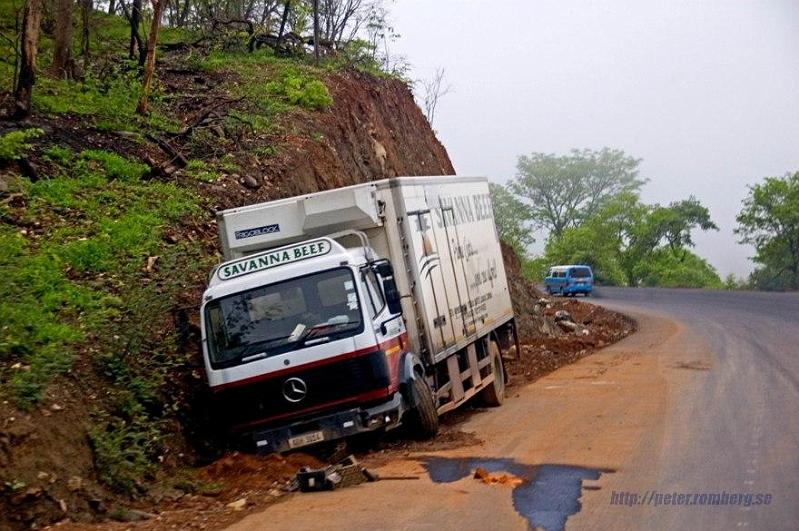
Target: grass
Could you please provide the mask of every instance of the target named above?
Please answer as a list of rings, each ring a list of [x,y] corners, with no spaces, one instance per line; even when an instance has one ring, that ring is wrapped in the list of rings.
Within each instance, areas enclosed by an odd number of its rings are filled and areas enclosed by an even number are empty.
[[[32,128],[22,130],[12,131],[0,137],[0,161],[11,161],[19,159],[23,155],[33,146],[26,141],[43,135],[43,130],[36,128]]]
[[[303,63],[300,59],[276,58],[268,48],[247,53],[214,50],[206,57],[195,61],[194,65],[203,71],[210,72],[233,71],[239,78],[239,82],[232,87],[235,95],[243,98],[253,105],[259,115],[270,117],[295,107],[317,110],[323,109],[331,105],[333,101],[323,81],[326,70]]]
[[[133,70],[129,72],[120,72],[104,81],[89,78],[83,82],[55,79],[45,76],[40,76],[33,94],[33,104],[36,109],[49,115],[77,115],[86,118],[100,130],[138,131],[146,128],[176,133],[180,128],[180,124],[159,111],[159,100],[160,94],[156,88],[151,98],[152,111],[148,117],[140,117],[135,111],[140,92],[140,81]]]
[[[89,150],[74,155],[66,148],[56,146],[45,150],[45,156],[62,164],[62,174],[32,184],[21,178],[18,192],[24,196],[26,207],[21,213],[5,205],[0,211],[3,221],[17,217],[15,225],[4,221],[0,225],[0,265],[4,273],[0,278],[0,289],[4,294],[4,303],[0,308],[0,361],[16,365],[6,382],[21,409],[29,409],[38,401],[53,378],[69,369],[80,343],[90,335],[94,336],[129,310],[128,286],[135,286],[148,257],[170,252],[160,235],[164,228],[197,211],[198,198],[172,184],[140,181],[148,167],[109,152]],[[24,235],[17,227],[37,225],[47,228],[35,237],[29,229]]]
[[[170,244],[162,238],[164,230],[198,214],[200,199],[188,190],[169,183],[142,180],[149,167],[111,152],[90,149],[77,153],[57,144],[41,149],[41,157],[57,170],[49,178],[32,183],[20,177],[13,192],[23,195],[25,208],[0,205],[0,289],[5,297],[0,309],[0,376],[0,392],[25,411],[34,408],[57,377],[71,369],[78,354],[86,356],[98,376],[104,380],[103,405],[93,412],[94,422],[88,433],[98,477],[115,491],[130,495],[138,493],[157,468],[157,456],[163,454],[165,422],[179,408],[178,397],[165,392],[171,373],[185,363],[173,331],[164,321],[193,277],[210,267],[214,257],[206,255],[200,245],[186,241]],[[154,270],[145,271],[149,257],[157,257]],[[46,227],[46,231],[23,230],[19,227]],[[193,169],[200,170],[204,164],[192,164]]]

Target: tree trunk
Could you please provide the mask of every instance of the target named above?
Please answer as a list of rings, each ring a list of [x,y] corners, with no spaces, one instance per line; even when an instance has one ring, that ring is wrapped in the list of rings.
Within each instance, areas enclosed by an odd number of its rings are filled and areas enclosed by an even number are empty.
[[[163,5],[166,0],[151,0],[153,8],[153,18],[147,44],[147,54],[142,85],[141,93],[137,108],[137,113],[143,115],[148,114],[149,96],[150,88],[154,72],[156,55],[156,46],[160,25]]]
[[[319,41],[320,37],[319,14],[319,0],[313,0],[313,13],[314,35],[314,56],[316,65],[320,64],[319,63],[320,58]]]
[[[84,73],[88,69],[90,56],[90,18],[93,7],[93,0],[81,0],[81,6],[82,29],[81,38],[81,55],[83,59],[83,69]]]
[[[14,118],[21,119],[27,117],[31,110],[31,98],[35,77],[39,29],[42,11],[42,0],[27,0],[25,4],[22,26],[20,64],[19,75],[15,92],[15,105]]]
[[[140,65],[143,59],[142,56],[144,52],[143,45],[139,32],[139,26],[141,19],[141,14],[142,0],[133,0],[131,8],[130,21],[130,31],[129,58],[134,60],[136,52],[138,50]]]
[[[116,0],[110,0],[109,2],[108,9],[107,13],[110,15],[114,14],[116,11]]]
[[[179,11],[177,23],[178,27],[184,27],[186,24],[187,16],[189,12],[190,8],[190,0],[185,0],[183,4],[183,8]],[[179,6],[179,2],[177,2],[178,8]]]
[[[281,22],[275,47],[276,52],[279,51],[280,46],[283,36],[290,8],[290,4],[291,0],[286,0],[285,2],[281,20]]]
[[[71,79],[74,75],[71,50],[73,27],[73,0],[57,0],[56,5],[56,24],[54,34],[54,51],[53,60],[51,68],[51,76],[62,79]]]

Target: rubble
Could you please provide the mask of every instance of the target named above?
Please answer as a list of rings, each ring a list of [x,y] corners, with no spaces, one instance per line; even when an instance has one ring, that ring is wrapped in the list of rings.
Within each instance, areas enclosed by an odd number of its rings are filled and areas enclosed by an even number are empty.
[[[483,484],[501,484],[505,485],[516,486],[524,482],[522,479],[516,476],[509,474],[492,474],[483,468],[481,467],[477,467],[472,478],[480,480]]]

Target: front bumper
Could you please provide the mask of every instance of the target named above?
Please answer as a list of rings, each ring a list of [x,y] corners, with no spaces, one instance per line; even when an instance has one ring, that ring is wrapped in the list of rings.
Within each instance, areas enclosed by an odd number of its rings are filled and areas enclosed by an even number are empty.
[[[361,433],[373,431],[380,428],[391,429],[399,425],[401,418],[407,407],[400,392],[396,392],[392,399],[387,402],[368,408],[357,407],[322,416],[308,418],[289,424],[278,427],[252,433],[252,440],[256,450],[260,453],[269,453],[282,452],[302,447],[307,444],[292,445],[291,440],[308,434],[321,432],[324,441],[331,441]]]

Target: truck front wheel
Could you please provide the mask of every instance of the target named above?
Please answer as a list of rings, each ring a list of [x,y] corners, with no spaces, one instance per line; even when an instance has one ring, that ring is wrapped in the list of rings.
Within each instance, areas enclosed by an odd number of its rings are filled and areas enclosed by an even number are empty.
[[[501,353],[495,341],[489,341],[489,353],[492,359],[492,366],[494,377],[494,381],[487,387],[480,392],[480,398],[483,403],[490,407],[497,407],[503,404],[505,396],[505,376]]]
[[[416,407],[408,413],[408,426],[412,435],[420,439],[428,439],[434,437],[438,432],[439,424],[437,411],[432,391],[423,377],[420,375],[410,381],[416,401]]]

